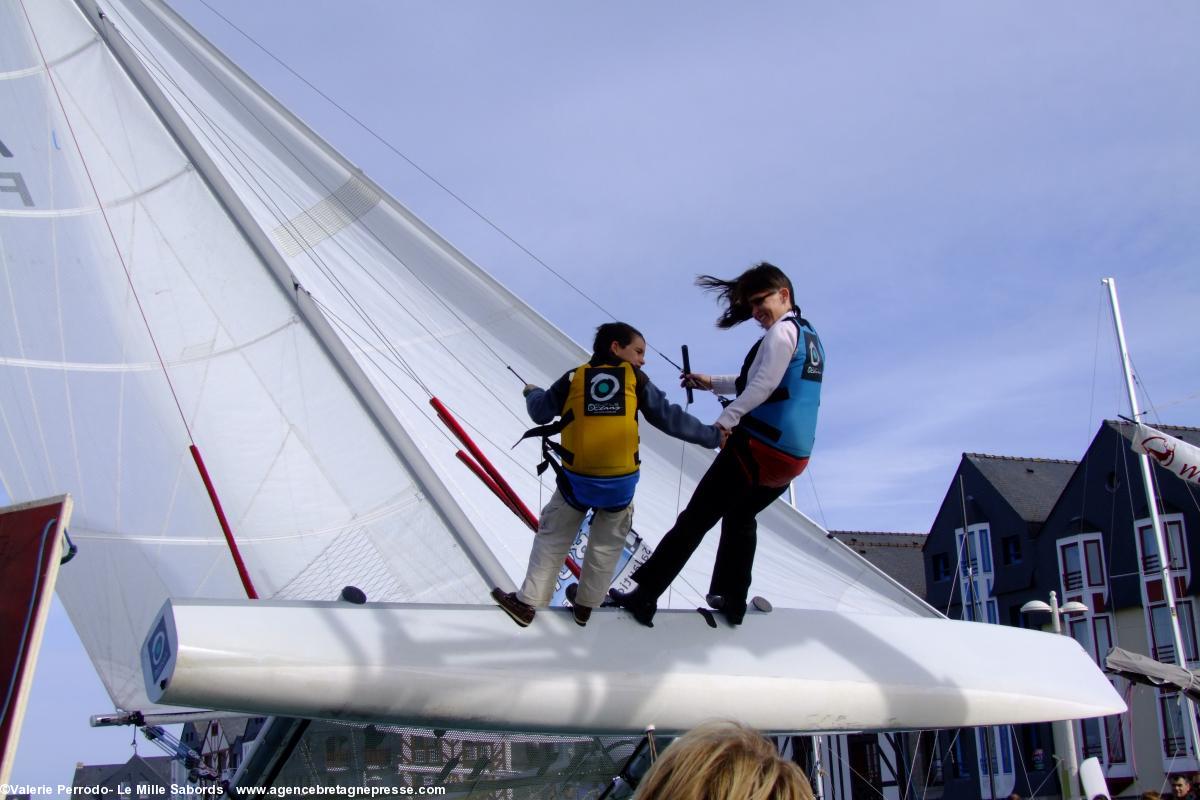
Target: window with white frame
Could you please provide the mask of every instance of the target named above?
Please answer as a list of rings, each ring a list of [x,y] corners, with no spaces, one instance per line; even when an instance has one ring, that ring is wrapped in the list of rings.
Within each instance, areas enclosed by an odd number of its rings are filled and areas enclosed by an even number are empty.
[[[1060,584],[1064,598],[1073,594],[1078,595],[1087,588],[1105,589],[1107,580],[1101,533],[1088,533],[1059,540],[1058,545]]]
[[[1176,644],[1169,606],[1165,603],[1151,604],[1148,608],[1153,656],[1156,660],[1166,663],[1176,663]],[[1197,652],[1193,608],[1191,600],[1181,600],[1176,603],[1179,624],[1185,650],[1185,657],[1190,662],[1200,658]]]
[[[1166,758],[1187,757],[1187,735],[1184,728],[1183,718],[1180,706],[1180,697],[1178,693],[1160,693],[1159,702],[1160,718],[1162,722],[1163,746],[1163,753]]]
[[[1170,569],[1174,571],[1189,570],[1184,525],[1182,515],[1175,514],[1160,517],[1165,545],[1168,553]],[[1149,518],[1136,521],[1140,549],[1143,575],[1152,575],[1161,571],[1162,563],[1159,557],[1157,544],[1153,526]]]
[[[994,578],[990,531],[987,522],[967,527],[966,531],[957,528],[955,534],[960,564],[959,573],[959,587],[964,619],[998,624],[998,607],[992,596]]]

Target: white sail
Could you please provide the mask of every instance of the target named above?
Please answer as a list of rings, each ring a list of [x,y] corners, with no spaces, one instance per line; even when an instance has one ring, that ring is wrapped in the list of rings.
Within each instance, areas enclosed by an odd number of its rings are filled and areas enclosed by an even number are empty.
[[[245,597],[213,510],[188,450],[189,430],[205,459],[259,594],[333,598],[342,585],[353,582],[380,599],[439,601],[482,600],[487,589],[442,520],[280,288],[78,9],[71,4],[4,1],[1,85],[8,119],[3,141],[26,194],[6,192],[0,215],[2,370],[3,485],[15,502],[66,490],[77,500],[73,532],[81,553],[60,584],[60,594],[115,703],[129,709],[145,705],[135,653],[154,615],[168,596]]]
[[[0,1],[0,104],[18,124],[4,129],[0,175],[0,301],[11,311],[0,324],[0,480],[13,500],[69,491],[77,500],[74,529],[81,554],[60,579],[60,595],[117,706],[146,708],[137,651],[165,599],[246,597],[188,446],[200,448],[259,596],[283,600],[330,600],[344,584],[358,585],[376,602],[479,603],[493,583],[507,584],[523,575],[532,533],[457,459],[455,443],[427,403],[432,395],[446,402],[530,506],[551,490],[535,473],[536,444],[508,450],[529,424],[514,371],[543,387],[586,358],[586,352],[429,229],[281,107],[159,1],[112,0],[100,16],[91,0]],[[929,618],[937,613],[782,502],[759,516],[755,590],[779,606],[823,612]],[[713,456],[643,426],[635,528],[653,544],[674,521],[677,493],[689,494]],[[669,604],[688,608],[703,600],[716,541],[706,543],[673,587]]]

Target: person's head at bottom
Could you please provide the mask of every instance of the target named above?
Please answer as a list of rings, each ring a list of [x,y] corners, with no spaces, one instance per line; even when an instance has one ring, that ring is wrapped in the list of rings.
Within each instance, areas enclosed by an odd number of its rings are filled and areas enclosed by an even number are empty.
[[[701,724],[671,743],[646,773],[635,795],[635,800],[813,800],[813,792],[805,775],[798,765],[781,757],[774,746],[756,731],[740,723],[729,721],[714,721]]]

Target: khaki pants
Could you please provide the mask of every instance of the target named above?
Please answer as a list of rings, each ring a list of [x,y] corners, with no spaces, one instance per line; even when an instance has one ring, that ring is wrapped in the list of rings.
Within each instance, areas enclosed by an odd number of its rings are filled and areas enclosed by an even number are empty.
[[[525,578],[518,594],[520,600],[534,607],[545,607],[552,597],[556,578],[573,543],[586,512],[574,508],[565,501],[557,489],[542,511]],[[597,509],[594,514],[576,596],[576,604],[593,608],[600,606],[608,590],[633,519],[633,504],[619,511],[610,512]]]

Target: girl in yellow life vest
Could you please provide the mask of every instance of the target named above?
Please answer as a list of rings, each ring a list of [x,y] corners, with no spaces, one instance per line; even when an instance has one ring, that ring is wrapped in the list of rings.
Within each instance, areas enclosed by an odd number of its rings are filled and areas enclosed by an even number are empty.
[[[591,359],[562,375],[548,390],[526,384],[524,397],[531,420],[544,426],[529,433],[546,435],[561,432],[561,444],[549,444],[562,463],[556,491],[542,511],[526,575],[519,591],[506,593],[494,588],[492,597],[522,627],[533,621],[536,608],[547,605],[552,595],[556,576],[589,508],[594,511],[574,605],[575,621],[585,626],[593,608],[604,600],[633,518],[632,501],[638,479],[638,414],[669,435],[714,449],[721,441],[721,431],[714,425],[707,425],[668,400],[640,369],[645,360],[646,340],[636,329],[624,322],[603,323],[597,330]]]

